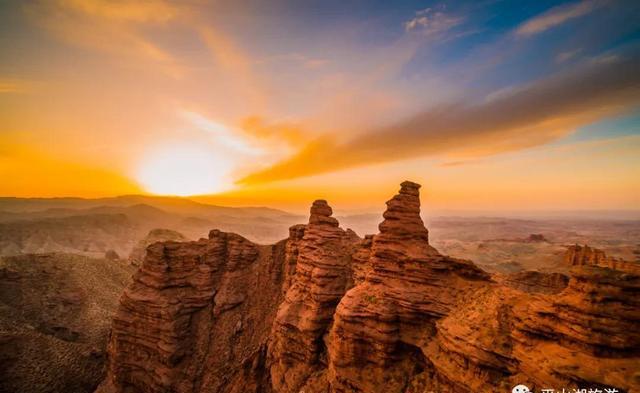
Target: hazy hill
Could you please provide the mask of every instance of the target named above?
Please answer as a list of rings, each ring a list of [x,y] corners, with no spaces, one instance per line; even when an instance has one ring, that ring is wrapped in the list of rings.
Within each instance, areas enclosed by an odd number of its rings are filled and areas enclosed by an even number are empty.
[[[134,246],[152,229],[165,228],[179,231],[188,238],[195,239],[205,236],[213,228],[241,233],[254,241],[262,243],[274,242],[287,236],[289,226],[301,222],[302,218],[280,210],[261,207],[246,207],[240,208],[215,206],[196,202],[183,198],[132,195],[110,198],[89,199],[78,198],[0,198],[0,255],[17,255],[27,253],[65,252],[100,257],[109,250],[114,250],[123,257],[128,256]]]
[[[86,209],[102,207],[128,207],[136,205],[146,205],[160,209],[170,213],[193,215],[247,217],[266,217],[273,218],[294,216],[284,211],[265,207],[223,207],[196,202],[187,198],[137,195],[126,195],[122,196],[95,199],[70,197],[56,198],[28,198],[0,197],[0,211],[11,213],[41,212],[53,209],[71,210]]]
[[[275,209],[260,207],[233,208],[210,205],[185,198],[131,195],[111,198],[88,199],[78,198],[0,198],[0,255],[17,255],[27,253],[66,252],[101,258],[108,250],[114,250],[123,258],[128,257],[134,246],[152,230],[159,228],[174,230],[193,240],[206,236],[212,228],[238,233],[257,243],[268,244],[287,238],[289,226],[306,222],[306,218]],[[560,259],[568,244],[589,244],[604,250],[607,254],[629,260],[635,260],[640,252],[640,220],[570,218],[559,219],[533,218],[433,216],[423,218],[430,228],[430,238],[437,247],[453,256],[471,259],[488,268],[500,270],[502,264],[509,270],[524,268],[538,268],[552,266]],[[338,216],[342,227],[352,229],[361,236],[377,232],[381,217],[378,213]],[[543,234],[548,241],[539,243],[523,243],[518,239],[525,239],[531,234]]]

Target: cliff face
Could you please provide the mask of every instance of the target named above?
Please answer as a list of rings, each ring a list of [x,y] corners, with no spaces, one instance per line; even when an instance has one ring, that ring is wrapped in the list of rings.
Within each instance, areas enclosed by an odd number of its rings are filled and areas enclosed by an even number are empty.
[[[499,285],[488,286],[475,294],[468,305],[459,308],[438,322],[436,338],[427,349],[427,355],[433,362],[438,388],[444,392],[482,392],[507,391],[515,385],[522,383],[538,391],[549,388],[616,388],[620,391],[636,391],[640,383],[637,373],[640,354],[637,335],[640,312],[637,300],[632,294],[640,289],[639,277],[604,268],[590,267],[574,269],[565,289],[554,294],[548,294],[549,285],[510,288]],[[558,282],[557,277],[551,276],[546,282]]]
[[[133,266],[139,266],[145,258],[147,247],[154,243],[170,241],[183,242],[188,240],[185,236],[178,232],[172,230],[159,228],[151,230],[143,239],[141,239],[131,252],[128,259]]]
[[[125,291],[114,319],[109,347],[109,379],[103,388],[107,391],[138,392],[182,392],[230,390],[234,381],[243,379],[242,374],[253,367],[258,367],[264,355],[264,344],[275,316],[274,304],[282,302],[282,286],[285,281],[285,241],[272,246],[258,246],[237,235],[212,230],[208,239],[182,243],[175,242],[155,243],[148,248],[146,257],[133,282]],[[251,386],[244,386],[237,391],[251,391]]]
[[[239,236],[212,230],[208,239],[185,243],[169,242],[152,244],[132,284],[125,292],[114,320],[109,351],[109,374],[100,391],[107,392],[235,392],[294,393],[357,392],[388,393],[509,391],[520,382],[535,388],[613,387],[627,392],[640,390],[639,370],[640,354],[639,275],[597,266],[576,266],[569,276],[531,272],[492,277],[470,262],[443,256],[429,244],[429,234],[420,217],[419,184],[403,182],[399,193],[388,202],[378,234],[360,239],[351,231],[341,229],[326,201],[316,201],[311,208],[309,224],[291,227],[289,239],[272,246],[258,246]]]
[[[640,264],[636,262],[625,261],[617,258],[607,256],[605,252],[599,249],[590,247],[587,245],[581,246],[577,244],[568,247],[564,257],[565,264],[573,266],[596,266],[605,267],[617,270],[621,270],[636,274],[640,274]]]
[[[423,372],[428,365],[422,350],[435,334],[435,322],[450,311],[461,295],[488,282],[488,275],[469,262],[456,260],[441,255],[428,244],[428,232],[420,218],[419,185],[405,181],[398,195],[388,201],[383,223],[379,225],[380,233],[372,238],[370,255],[367,264],[369,269],[363,281],[347,292],[337,308],[332,329],[328,338],[329,360],[328,381],[334,391],[400,392],[405,390],[415,376]]]
[[[338,221],[331,217],[332,211],[326,201],[316,201],[311,208],[310,219],[299,242],[295,274],[291,286],[278,310],[272,332],[268,353],[270,364],[271,381],[276,392],[298,392],[307,381],[310,375],[322,368],[326,351],[324,343],[322,339],[332,321],[336,306],[343,296],[350,281],[351,254],[354,244],[348,233],[338,227]]]

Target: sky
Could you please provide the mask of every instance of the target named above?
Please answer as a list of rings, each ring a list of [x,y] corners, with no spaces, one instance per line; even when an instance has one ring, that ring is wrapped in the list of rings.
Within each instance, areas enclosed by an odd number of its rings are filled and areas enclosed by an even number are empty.
[[[576,1],[210,1],[4,0],[0,7],[0,196],[37,197],[68,196],[96,197],[126,194],[183,195],[205,202],[236,206],[264,205],[293,210],[305,208],[313,200],[321,197],[346,210],[378,209],[405,178],[423,184],[423,199],[432,209],[485,210],[639,210],[640,204],[640,5],[637,1],[596,0]]]

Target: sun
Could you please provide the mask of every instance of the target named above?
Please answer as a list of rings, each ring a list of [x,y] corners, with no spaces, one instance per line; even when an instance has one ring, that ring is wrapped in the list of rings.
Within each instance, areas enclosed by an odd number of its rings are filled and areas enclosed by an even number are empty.
[[[230,158],[210,150],[203,146],[192,144],[167,144],[155,148],[146,152],[143,156],[135,174],[136,179],[143,187],[147,191],[154,194],[184,196],[218,193],[229,189],[232,185],[229,176],[233,166]]]

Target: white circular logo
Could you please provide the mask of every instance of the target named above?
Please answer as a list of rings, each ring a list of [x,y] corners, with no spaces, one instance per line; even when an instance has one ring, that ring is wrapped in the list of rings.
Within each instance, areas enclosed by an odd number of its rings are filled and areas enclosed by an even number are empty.
[[[520,384],[520,385],[515,386],[512,390],[512,393],[532,393],[530,389],[525,385]]]

